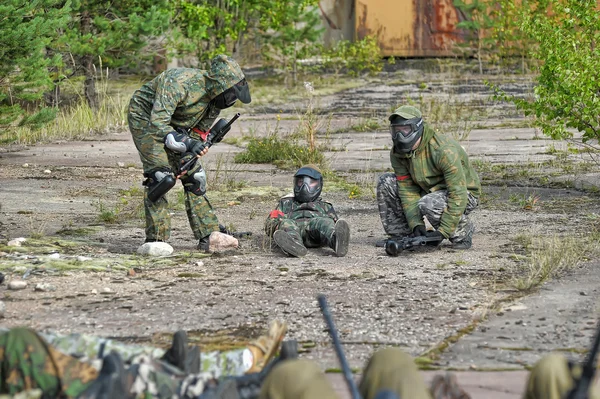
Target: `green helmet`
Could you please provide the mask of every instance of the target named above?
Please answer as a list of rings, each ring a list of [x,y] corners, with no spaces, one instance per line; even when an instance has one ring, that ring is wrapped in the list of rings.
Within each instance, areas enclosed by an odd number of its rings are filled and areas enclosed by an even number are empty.
[[[398,152],[405,153],[409,153],[422,135],[424,130],[424,124],[421,113],[417,108],[409,105],[405,105],[396,109],[389,118],[390,122],[390,130],[394,147]]]

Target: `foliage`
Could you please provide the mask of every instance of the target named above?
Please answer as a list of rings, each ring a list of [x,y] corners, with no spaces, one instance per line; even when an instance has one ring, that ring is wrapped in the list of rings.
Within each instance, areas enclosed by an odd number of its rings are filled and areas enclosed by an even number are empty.
[[[99,0],[73,0],[71,19],[52,51],[63,55],[65,62],[65,69],[56,71],[57,81],[74,74],[81,74],[85,75],[84,91],[85,97],[92,109],[96,110],[100,104],[95,85],[96,71],[104,66],[114,68],[125,66],[134,67],[142,60],[155,55],[159,48],[151,46],[152,40],[161,35],[170,25],[171,9],[168,0],[127,0],[109,3]]]
[[[316,0],[287,0],[272,3],[274,11],[270,17],[263,20],[264,33],[262,37],[265,41],[263,48],[263,54],[266,64],[282,68],[286,75],[291,75],[292,80],[291,85],[295,86],[298,80],[299,71],[302,67],[298,60],[311,56],[319,48],[313,44],[320,38],[322,31]]]
[[[4,0],[0,9],[0,126],[7,127],[23,116],[25,109],[33,105],[40,105],[45,91],[52,87],[52,79],[47,69],[60,63],[59,56],[49,56],[46,52],[46,47],[56,40],[61,26],[67,21],[71,3],[57,0],[41,0],[35,1],[13,0]],[[53,118],[56,110],[50,109],[33,107],[37,109],[26,117],[20,120],[20,124],[36,127]]]
[[[260,138],[251,138],[244,152],[240,153],[235,156],[234,161],[238,163],[273,163],[281,166],[294,167],[300,167],[305,164],[311,163],[316,164],[324,164],[324,155],[317,149],[312,150],[307,146],[301,145],[292,138],[281,138],[279,133],[276,131],[267,136]]]
[[[374,75],[382,71],[384,63],[380,48],[378,44],[376,36],[368,36],[355,42],[344,40],[337,41],[331,48],[322,52],[323,62],[323,67],[333,71],[337,76],[344,67],[351,76],[357,76],[365,71],[370,75]]]
[[[269,14],[269,3],[264,0],[222,0],[218,1],[198,0],[178,0],[175,4],[176,11],[174,17],[174,24],[184,40],[177,40],[177,36],[170,42],[181,55],[188,54],[194,54],[199,65],[205,65],[211,58],[220,53],[228,53],[230,48],[232,53],[238,52],[243,43],[243,39],[250,29],[255,27],[263,14]]]
[[[523,99],[507,94],[496,87],[496,97],[511,101],[527,115],[535,115],[535,124],[547,135],[555,139],[573,137],[567,128],[574,128],[583,133],[583,141],[600,138],[600,93],[598,89],[600,82],[600,50],[598,46],[600,39],[600,14],[595,0],[541,0],[529,7],[522,7],[519,17],[520,26],[525,36],[538,44],[531,48],[531,56],[541,61],[535,94],[532,99]]]
[[[466,2],[463,0],[454,0],[454,6],[465,13],[467,19],[458,23],[455,27],[472,32],[473,36],[468,42],[469,50],[474,52],[479,64],[479,73],[483,73],[482,59],[487,53],[491,52],[494,47],[494,40],[486,35],[486,31],[494,26],[494,22],[490,16],[489,6],[491,5],[489,0],[473,0]]]

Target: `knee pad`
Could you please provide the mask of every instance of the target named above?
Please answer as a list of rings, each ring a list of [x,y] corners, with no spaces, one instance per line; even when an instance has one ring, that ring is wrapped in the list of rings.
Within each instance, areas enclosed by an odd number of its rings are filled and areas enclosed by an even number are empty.
[[[184,178],[181,179],[184,187],[184,190],[192,193],[198,196],[203,196],[206,192],[207,181],[206,176],[204,169],[200,168],[200,169],[187,174]]]
[[[157,168],[143,174],[147,178],[142,184],[148,188],[148,198],[151,202],[155,202],[164,195],[175,185],[176,181],[175,176],[169,168]]]

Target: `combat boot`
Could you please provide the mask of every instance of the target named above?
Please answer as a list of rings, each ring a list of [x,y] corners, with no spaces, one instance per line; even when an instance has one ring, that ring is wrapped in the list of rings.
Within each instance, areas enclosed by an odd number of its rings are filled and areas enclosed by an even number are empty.
[[[249,343],[246,350],[250,352],[251,358],[251,365],[245,374],[247,374],[260,372],[265,366],[276,354],[287,331],[287,323],[275,320],[271,324],[268,333]],[[247,357],[245,353],[243,357]]]
[[[307,249],[302,242],[299,241],[292,236],[286,232],[282,230],[276,230],[273,235],[273,239],[279,248],[285,253],[291,256],[298,257],[304,257],[307,253]]]
[[[76,398],[81,399],[107,399],[122,398],[124,399],[132,397],[128,393],[126,376],[123,361],[119,354],[115,352],[112,352],[103,358],[102,366],[99,374],[95,381],[80,395]]]
[[[348,223],[343,219],[339,219],[335,225],[335,229],[333,237],[333,242],[331,246],[334,250],[336,254],[336,256],[341,257],[345,256],[347,254],[350,237],[350,229]]]
[[[160,359],[176,367],[187,374],[196,374],[200,372],[200,352],[198,346],[188,346],[188,341],[186,331],[180,330],[173,335],[172,345]]]
[[[463,240],[459,241],[453,242],[452,248],[454,249],[463,250],[470,249],[472,245],[472,239],[473,231],[470,231],[465,237]]]

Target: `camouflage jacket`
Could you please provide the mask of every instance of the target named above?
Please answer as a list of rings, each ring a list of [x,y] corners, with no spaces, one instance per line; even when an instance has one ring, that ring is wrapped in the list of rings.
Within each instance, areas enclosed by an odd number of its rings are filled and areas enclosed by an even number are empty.
[[[455,230],[468,202],[468,192],[478,198],[481,193],[481,187],[478,175],[472,167],[465,151],[457,141],[446,135],[436,132],[425,123],[422,141],[415,151],[408,154],[396,153],[393,148],[390,155],[391,163],[397,178],[400,199],[410,228],[423,224],[422,217],[418,207],[418,202],[421,196],[440,190],[448,190],[448,204],[441,218],[439,230],[445,237],[449,237]]]
[[[319,198],[316,202],[301,203],[295,200],[293,196],[286,196],[281,199],[275,209],[270,212],[265,222],[265,232],[270,236],[276,231],[280,223],[284,219],[290,219],[299,222],[304,222],[316,217],[321,217],[332,218],[335,222],[339,219],[331,203],[323,201]]]
[[[147,123],[147,133],[162,139],[176,127],[189,129],[195,127],[202,131],[207,131],[221,112],[211,104],[211,100],[243,79],[244,75],[238,64],[232,59],[224,55],[220,55],[211,60],[210,70],[202,70],[187,68],[175,68],[166,70],[149,82],[145,84],[132,95],[130,117]],[[197,134],[191,133],[191,137],[198,138]]]

